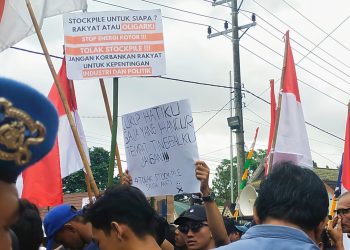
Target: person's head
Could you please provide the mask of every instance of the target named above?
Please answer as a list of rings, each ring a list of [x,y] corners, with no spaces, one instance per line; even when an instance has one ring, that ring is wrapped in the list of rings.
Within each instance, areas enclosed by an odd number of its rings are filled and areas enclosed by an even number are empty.
[[[45,217],[43,222],[46,236],[48,237],[47,250],[52,250],[55,245],[62,245],[67,248],[76,249],[83,249],[85,245],[91,241],[92,237],[92,231],[91,226],[85,219],[82,214],[81,210],[78,211],[75,207],[68,204],[66,204],[55,207],[49,211]]]
[[[343,233],[350,233],[350,192],[346,192],[340,196],[337,205],[337,214],[341,219]]]
[[[226,230],[227,233],[231,243],[232,242],[239,240],[242,236],[248,229],[246,226],[242,226],[238,225],[237,224],[233,218],[224,218],[224,222]]]
[[[19,215],[18,219],[15,224],[12,225],[11,228],[16,235],[18,239],[20,249],[25,250],[37,250],[41,244],[43,239],[43,235],[42,222],[38,208],[27,200],[23,199],[19,199]]]
[[[0,249],[9,250],[8,241],[11,245],[11,238],[9,228],[14,222],[17,216],[18,208],[18,196],[15,184],[18,175],[25,169],[41,159],[50,151],[55,141],[58,128],[58,118],[56,110],[48,99],[42,94],[30,87],[22,83],[12,80],[0,77],[0,212]]]
[[[306,232],[313,232],[319,238],[328,212],[329,198],[325,186],[318,176],[311,170],[297,166],[289,162],[282,162],[274,165],[273,170],[261,184],[258,197],[255,204],[257,215],[262,224],[266,223],[270,220],[275,220],[282,221],[299,228]]]
[[[87,220],[91,222],[93,229],[93,240],[98,245],[101,250],[118,249],[128,249],[128,246],[141,242],[152,244],[156,244],[154,237],[155,233],[156,213],[150,205],[142,191],[135,187],[121,185],[123,186],[114,186],[106,190],[106,191],[92,206],[87,209],[86,214]]]
[[[211,232],[208,226],[207,218],[206,213],[204,206],[200,205],[195,205],[186,210],[180,217],[176,219],[174,223],[178,225],[178,229],[182,234],[186,244],[188,250],[201,250],[212,249],[215,245]]]

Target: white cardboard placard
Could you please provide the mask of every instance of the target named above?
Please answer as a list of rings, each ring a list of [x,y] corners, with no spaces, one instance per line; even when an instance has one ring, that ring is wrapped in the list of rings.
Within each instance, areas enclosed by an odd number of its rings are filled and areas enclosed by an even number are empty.
[[[139,188],[148,196],[173,195],[183,193],[192,193],[199,192],[199,182],[195,176],[195,161],[198,160],[198,151],[191,108],[188,100],[182,100],[157,106],[136,112],[123,115],[122,119],[125,149],[128,168],[133,181],[133,185]]]
[[[95,12],[85,13],[71,13],[63,15],[65,43],[65,53],[67,64],[67,74],[69,79],[76,80],[96,78],[119,77],[148,76],[157,76],[165,74],[165,55],[161,14],[161,10],[144,10],[142,11]]]

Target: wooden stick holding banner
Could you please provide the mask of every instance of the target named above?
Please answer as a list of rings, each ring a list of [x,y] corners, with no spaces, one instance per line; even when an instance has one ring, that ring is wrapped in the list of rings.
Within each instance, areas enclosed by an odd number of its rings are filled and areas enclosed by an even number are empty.
[[[99,80],[102,93],[104,101],[105,107],[107,114],[108,119],[110,128],[112,132],[112,125],[113,123],[112,116],[109,103],[107,94],[105,86],[104,81],[101,77]],[[119,147],[118,149],[118,145],[116,142],[116,149],[115,147],[116,153],[115,152],[116,157],[118,170],[120,178],[122,181],[123,175],[122,166],[120,156]]]
[[[117,77],[113,78],[113,114],[112,133],[111,144],[110,159],[108,173],[108,182],[107,186],[109,187],[113,185],[114,166],[115,162],[116,146],[117,128],[118,122],[118,80],[120,80]]]
[[[26,0],[26,4],[30,15],[41,46],[45,55],[46,60],[52,75],[54,79],[55,84],[58,90],[59,94],[64,106],[64,108],[68,118],[78,150],[82,159],[87,176],[88,181],[90,184],[96,197],[99,196],[99,191],[96,184],[90,167],[82,145],[72,116],[70,110],[68,106],[67,101],[58,79],[57,74],[52,63],[51,59],[42,35],[37,21],[31,5],[30,0]]]

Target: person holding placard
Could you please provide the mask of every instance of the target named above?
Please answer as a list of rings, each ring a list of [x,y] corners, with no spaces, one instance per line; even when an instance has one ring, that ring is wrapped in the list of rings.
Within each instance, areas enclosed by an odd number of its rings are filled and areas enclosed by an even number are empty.
[[[188,250],[208,250],[217,247],[229,244],[229,240],[222,217],[214,200],[215,198],[209,187],[209,177],[210,171],[208,165],[203,161],[198,161],[195,163],[196,167],[196,177],[200,182],[200,189],[204,205],[193,205],[182,215],[173,222],[179,225],[178,229],[183,235]]]

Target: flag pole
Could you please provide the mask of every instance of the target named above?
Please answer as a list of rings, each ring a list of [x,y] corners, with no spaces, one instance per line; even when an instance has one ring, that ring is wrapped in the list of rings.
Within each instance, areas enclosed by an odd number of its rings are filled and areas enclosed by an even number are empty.
[[[93,198],[91,186],[89,180],[89,179],[86,173],[84,171],[84,177],[87,189],[89,201],[91,205],[93,202]],[[72,103],[73,106],[77,107],[76,100],[75,92],[74,88],[73,81],[68,79],[69,83],[69,87],[70,95],[73,96],[72,100],[75,100],[75,103]],[[65,60],[65,59],[66,58],[62,59]],[[63,52],[64,54],[64,51]]]
[[[109,187],[113,185],[114,164],[115,164],[116,144],[117,131],[118,117],[118,86],[119,78],[115,77],[113,79],[113,121],[111,131],[112,129],[111,148],[110,155],[110,159],[108,173],[108,182],[107,186]]]
[[[267,174],[269,174],[272,169],[273,157],[277,136],[279,122],[280,116],[281,107],[282,97],[281,93],[283,89],[283,81],[285,73],[286,63],[287,57],[287,53],[289,38],[289,31],[287,31],[285,37],[286,40],[285,45],[284,61],[283,66],[281,79],[280,86],[280,90],[278,96],[278,101],[276,113],[275,129],[274,131],[272,143],[270,153],[268,169]]]
[[[109,123],[109,125],[112,133],[112,124],[113,126],[112,116],[109,103],[107,94],[104,81],[101,77],[99,80],[102,93],[106,110]],[[116,145],[116,153],[117,165],[120,178],[121,180],[123,177],[122,165],[121,163],[120,154],[117,142]]]
[[[50,56],[42,35],[37,21],[33,10],[31,5],[30,0],[26,0],[26,4],[32,21],[40,43],[42,48],[45,55],[46,60],[52,75],[54,79],[55,84],[57,88],[61,99],[71,127],[76,144],[86,171],[88,180],[91,186],[96,197],[99,196],[99,191],[96,184],[90,167],[82,145],[72,116],[69,108],[67,102],[67,100],[57,77],[57,74],[52,63]]]

